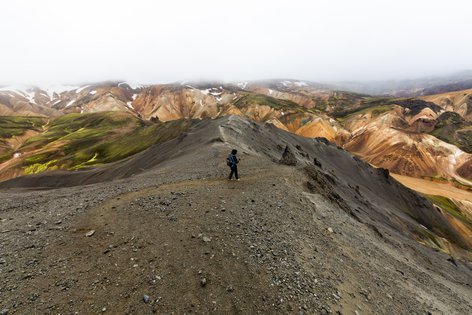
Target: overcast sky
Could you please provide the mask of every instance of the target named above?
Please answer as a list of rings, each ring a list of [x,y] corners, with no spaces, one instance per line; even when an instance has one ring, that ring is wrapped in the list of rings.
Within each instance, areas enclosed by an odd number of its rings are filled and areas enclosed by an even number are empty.
[[[270,78],[291,78],[317,81],[398,79],[449,73],[472,68],[472,0],[400,0],[390,1],[368,0],[292,0],[288,1],[264,0],[241,1],[209,0],[167,1],[125,0],[24,0],[2,1],[0,5],[1,46],[0,51],[0,84],[44,84],[75,83],[121,79],[137,83],[158,83],[182,80],[211,79],[231,81]]]

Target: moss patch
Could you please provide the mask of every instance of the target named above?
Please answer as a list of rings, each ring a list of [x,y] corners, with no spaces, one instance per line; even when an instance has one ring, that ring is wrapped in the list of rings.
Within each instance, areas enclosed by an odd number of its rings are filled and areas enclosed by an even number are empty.
[[[23,167],[26,174],[34,174],[48,170],[59,169],[75,170],[86,167],[117,161],[139,152],[154,144],[164,142],[177,137],[188,128],[190,122],[183,120],[173,121],[165,123],[146,123],[130,114],[118,112],[103,112],[88,114],[71,114],[63,116],[53,121],[46,127],[43,133],[29,139],[21,149],[25,152],[34,150],[35,154],[23,159]]]
[[[236,107],[240,108],[244,108],[255,105],[268,106],[277,110],[287,110],[306,111],[306,109],[294,102],[287,100],[277,99],[266,95],[260,94],[250,93],[252,94],[247,94],[237,100],[233,103]]]
[[[56,160],[52,160],[45,163],[39,163],[33,164],[24,168],[25,174],[28,175],[40,173],[49,170],[54,170],[58,169],[58,166],[54,164],[58,161]]]
[[[424,196],[431,201],[431,202],[439,207],[463,223],[467,225],[472,228],[472,221],[463,214],[462,212],[449,198],[441,196],[435,195],[429,195],[425,194]]]
[[[30,130],[41,130],[42,126],[46,123],[46,119],[42,117],[17,116],[16,116],[0,116],[0,138],[10,138],[14,136],[22,135],[25,131]]]
[[[343,122],[350,118],[354,116],[359,115],[365,114],[370,112],[373,117],[378,116],[382,114],[391,110],[392,110],[392,105],[388,105],[386,104],[384,105],[379,105],[365,108],[365,107],[356,111],[350,113],[344,116],[339,116],[335,118],[339,121]]]

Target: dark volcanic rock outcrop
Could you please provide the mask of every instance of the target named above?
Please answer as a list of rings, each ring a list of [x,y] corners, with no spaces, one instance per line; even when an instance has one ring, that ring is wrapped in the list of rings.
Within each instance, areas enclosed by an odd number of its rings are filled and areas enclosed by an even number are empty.
[[[280,163],[282,164],[295,166],[297,164],[297,160],[295,157],[295,156],[291,150],[288,145],[287,145],[284,150],[283,155],[282,153],[282,158],[280,159]]]

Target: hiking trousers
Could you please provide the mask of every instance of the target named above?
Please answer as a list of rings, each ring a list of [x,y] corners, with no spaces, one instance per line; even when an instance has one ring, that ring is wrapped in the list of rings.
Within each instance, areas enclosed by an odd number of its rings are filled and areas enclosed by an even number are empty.
[[[232,178],[234,173],[236,179],[239,179],[238,174],[237,166],[231,166],[231,171],[229,177],[230,181]]]

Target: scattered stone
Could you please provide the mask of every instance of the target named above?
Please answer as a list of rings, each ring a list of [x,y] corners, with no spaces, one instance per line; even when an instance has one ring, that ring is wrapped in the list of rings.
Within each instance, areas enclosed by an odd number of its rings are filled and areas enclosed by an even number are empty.
[[[203,241],[206,242],[210,242],[211,240],[211,238],[206,236],[203,236]]]
[[[9,311],[9,309],[3,309],[0,311],[0,315],[8,315]]]
[[[295,156],[291,150],[290,149],[288,145],[287,145],[283,153],[282,157],[279,162],[282,164],[294,166],[297,164],[297,160]]]
[[[330,227],[327,229],[329,233],[333,233],[335,231]]]
[[[106,312],[107,311],[107,307],[103,307],[102,310],[102,312]]]
[[[202,278],[200,281],[201,286],[204,287],[206,286],[207,282],[206,278]]]
[[[91,230],[86,233],[85,234],[86,237],[90,237],[94,235],[95,234],[95,230]]]
[[[143,297],[144,304],[145,303],[149,303],[150,301],[150,297],[148,295],[144,294]]]
[[[226,291],[229,292],[233,292],[234,290],[233,286],[229,285],[228,287],[227,285]]]

